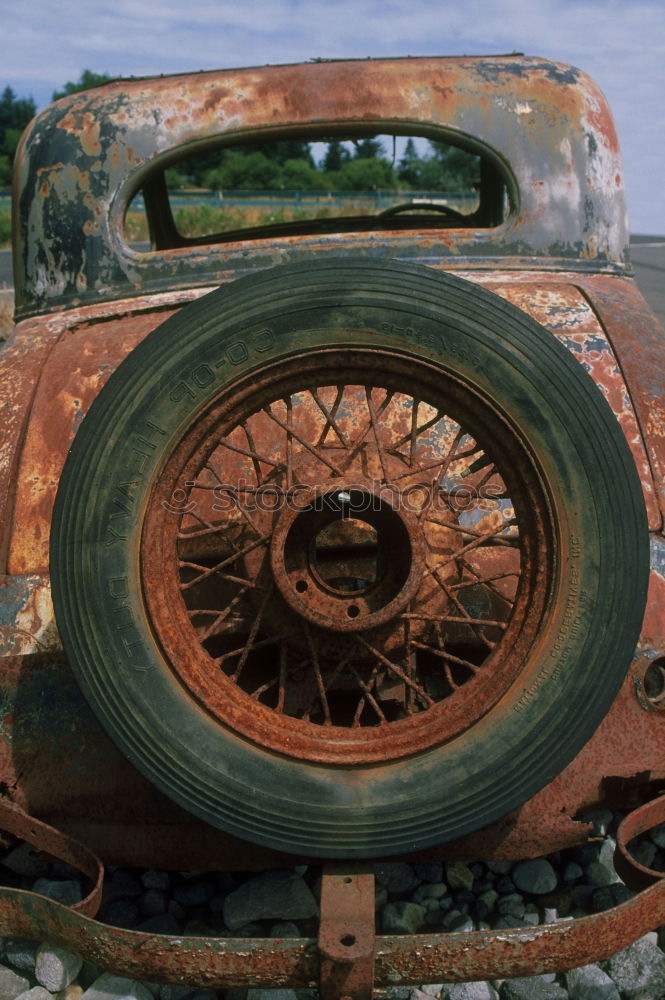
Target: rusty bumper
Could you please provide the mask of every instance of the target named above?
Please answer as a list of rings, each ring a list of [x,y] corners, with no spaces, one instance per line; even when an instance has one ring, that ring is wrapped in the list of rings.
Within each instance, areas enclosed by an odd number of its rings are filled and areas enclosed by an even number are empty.
[[[665,878],[662,873],[646,871],[631,861],[627,848],[628,840],[665,816],[665,796],[627,816],[617,838],[624,872],[630,882],[652,883],[632,899],[599,914],[537,927],[463,933],[374,937],[374,878],[371,866],[337,863],[323,867],[319,939],[250,939],[155,935],[108,926],[93,919],[101,899],[103,865],[84,847],[24,813],[8,800],[0,800],[0,826],[8,832],[83,870],[93,886],[87,898],[70,908],[28,891],[0,888],[0,934],[53,942],[74,951],[105,969],[135,979],[221,988],[319,988],[325,1000],[341,997],[368,1000],[373,986],[413,985],[425,982],[460,982],[553,972],[602,960],[665,921]]]

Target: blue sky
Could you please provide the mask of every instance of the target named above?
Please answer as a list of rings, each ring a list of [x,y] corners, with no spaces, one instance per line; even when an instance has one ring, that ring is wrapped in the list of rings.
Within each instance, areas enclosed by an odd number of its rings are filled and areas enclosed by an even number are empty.
[[[10,85],[19,97],[32,97],[41,108],[66,81],[78,79],[84,68],[116,75],[142,75],[335,57],[483,54],[519,51],[574,64],[595,78],[607,96],[616,121],[623,152],[631,228],[634,233],[665,234],[665,2],[661,0],[466,0],[308,0],[197,0],[189,5],[181,0],[87,0],[33,0],[28,7],[2,0],[2,36],[0,40],[0,86]]]

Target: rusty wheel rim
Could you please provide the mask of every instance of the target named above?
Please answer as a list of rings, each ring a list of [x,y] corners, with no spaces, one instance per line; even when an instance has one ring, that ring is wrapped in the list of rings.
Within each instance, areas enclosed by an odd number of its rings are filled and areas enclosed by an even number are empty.
[[[286,359],[234,384],[196,416],[168,456],[148,503],[142,536],[141,565],[144,595],[153,632],[176,679],[215,720],[254,744],[302,760],[332,764],[380,763],[401,758],[444,744],[485,718],[518,676],[525,676],[550,598],[554,566],[553,524],[537,465],[523,439],[498,408],[457,377],[423,361],[387,351],[330,348]]]

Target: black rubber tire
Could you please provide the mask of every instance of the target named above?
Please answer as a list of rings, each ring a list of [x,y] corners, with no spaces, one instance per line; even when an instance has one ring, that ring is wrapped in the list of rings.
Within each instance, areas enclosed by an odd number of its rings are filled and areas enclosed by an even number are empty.
[[[230,284],[183,308],[141,343],[113,375],[83,420],[61,478],[52,529],[51,573],[57,621],[70,662],[98,717],[125,754],[161,789],[195,815],[246,840],[313,857],[357,857],[394,855],[441,843],[487,825],[543,788],[578,752],[604,717],[624,678],[638,636],[646,598],[648,538],[642,492],[631,455],[618,424],[600,392],[570,353],[547,331],[499,297],[467,281],[419,266],[386,261],[335,260],[278,267]],[[451,743],[384,765],[348,768],[300,762],[252,744],[208,716],[187,696],[165,662],[146,617],[137,557],[145,503],[166,456],[192,420],[234,381],[270,363],[332,342],[352,348],[387,348],[450,370],[507,416],[534,458],[546,490],[561,554],[551,584],[553,594],[529,670],[519,677],[494,710]],[[216,376],[211,384],[197,386],[194,374],[205,363]],[[185,382],[192,394],[169,391]],[[113,612],[123,608],[122,629]]]

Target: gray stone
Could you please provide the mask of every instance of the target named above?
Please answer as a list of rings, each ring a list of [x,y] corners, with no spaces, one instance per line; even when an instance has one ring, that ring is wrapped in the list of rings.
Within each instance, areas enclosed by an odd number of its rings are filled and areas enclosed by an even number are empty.
[[[264,919],[304,919],[314,916],[318,913],[318,906],[309,888],[301,876],[291,870],[271,870],[260,874],[252,878],[227,895],[223,910],[224,921],[229,930],[236,930],[245,924]]]
[[[554,890],[558,881],[556,873],[548,860],[542,858],[518,862],[512,870],[511,877],[516,887],[521,891],[536,895],[545,894]]]
[[[142,932],[158,934],[175,935],[179,934],[181,923],[172,913],[168,913],[157,914],[148,918],[137,925],[135,929]]]
[[[568,994],[566,990],[554,982],[543,976],[535,976],[506,980],[502,984],[499,991],[500,1000],[568,1000]]]
[[[140,913],[146,918],[158,915],[167,911],[169,901],[165,892],[157,889],[148,889],[143,895],[139,902]]]
[[[487,868],[492,872],[499,875],[508,875],[512,868],[514,862],[506,861],[489,861],[485,863]]]
[[[651,936],[647,935],[601,964],[618,988],[627,998],[631,998],[644,991],[652,993],[655,998],[665,994],[665,956]]]
[[[200,906],[208,902],[216,894],[216,884],[211,880],[199,880],[188,882],[183,885],[175,887],[172,892],[173,898],[184,907],[191,907]]]
[[[64,905],[69,906],[81,901],[82,897],[81,886],[79,882],[74,880],[60,881],[55,881],[43,878],[38,878],[33,886],[33,891],[48,898],[61,903]]]
[[[563,880],[566,882],[572,882],[581,878],[585,874],[581,866],[575,862],[570,862],[565,867],[563,871]]]
[[[649,835],[650,839],[661,849],[665,849],[665,823],[662,823],[650,830]]]
[[[165,892],[169,892],[171,881],[170,876],[168,872],[149,869],[141,873],[140,880],[145,889],[158,890]]]
[[[159,995],[161,1000],[184,1000],[185,997],[191,996],[194,991],[194,987],[190,986],[185,986],[173,984],[165,984],[160,987]]]
[[[641,840],[633,849],[631,846],[631,854],[637,862],[648,868],[651,868],[655,859],[657,851],[656,845],[650,840]]]
[[[413,871],[417,878],[424,882],[439,883],[443,880],[443,864],[440,862],[420,862],[413,865]]]
[[[152,1000],[152,995],[149,989],[140,982],[122,977],[109,973],[102,973],[81,996],[80,1000]]]
[[[412,865],[406,863],[397,862],[393,863],[385,863],[376,865],[375,872],[377,882],[386,888],[389,893],[397,894],[410,892],[419,884],[420,880],[416,874]]]
[[[501,897],[496,904],[496,910],[500,915],[514,916],[521,919],[524,915],[525,911],[525,906],[521,897],[517,893],[512,895]]]
[[[462,912],[458,909],[454,909],[445,914],[442,920],[442,924],[445,930],[452,933],[465,933],[474,930],[474,926],[473,921],[468,914]]]
[[[444,986],[441,995],[442,1000],[496,1000],[498,994],[488,982],[484,981],[479,981],[475,982],[463,983]]]
[[[298,926],[292,921],[278,921],[271,926],[269,936],[272,938],[299,938],[303,936]]]
[[[616,986],[610,977],[598,965],[586,965],[566,972],[564,977],[569,994],[570,1000],[620,1000],[620,996]]]
[[[436,998],[440,996],[443,988],[442,984],[424,984],[426,985],[421,985],[420,990],[424,995],[432,998]]]
[[[417,903],[411,902],[398,901],[384,905],[382,913],[382,928],[388,934],[413,934],[418,933],[423,929],[425,922],[425,909]]]
[[[474,882],[474,875],[466,863],[459,861],[451,861],[446,863],[446,879],[451,889],[456,890],[462,889],[471,890]]]
[[[13,1000],[22,993],[28,990],[30,986],[29,981],[12,970],[4,966],[0,966],[0,1000]]]
[[[20,994],[15,1000],[53,1000],[52,994],[42,986],[36,986]]]
[[[274,989],[262,990],[250,988],[247,992],[247,1000],[297,1000],[296,991],[289,989]]]
[[[39,946],[38,942],[22,939],[7,938],[4,942],[3,952],[5,961],[15,968],[33,974],[35,968],[36,956]]]
[[[63,990],[75,980],[83,964],[82,957],[58,946],[46,944],[41,944],[38,950],[36,957],[35,976],[38,983],[46,989],[53,993]]]
[[[594,828],[593,832],[593,836],[598,837],[605,837],[614,819],[613,813],[609,810],[590,810],[579,817],[580,822],[588,822],[592,823]]]
[[[36,878],[47,875],[50,869],[49,863],[31,844],[23,843],[9,851],[2,859],[2,865],[17,874],[31,878]]]

